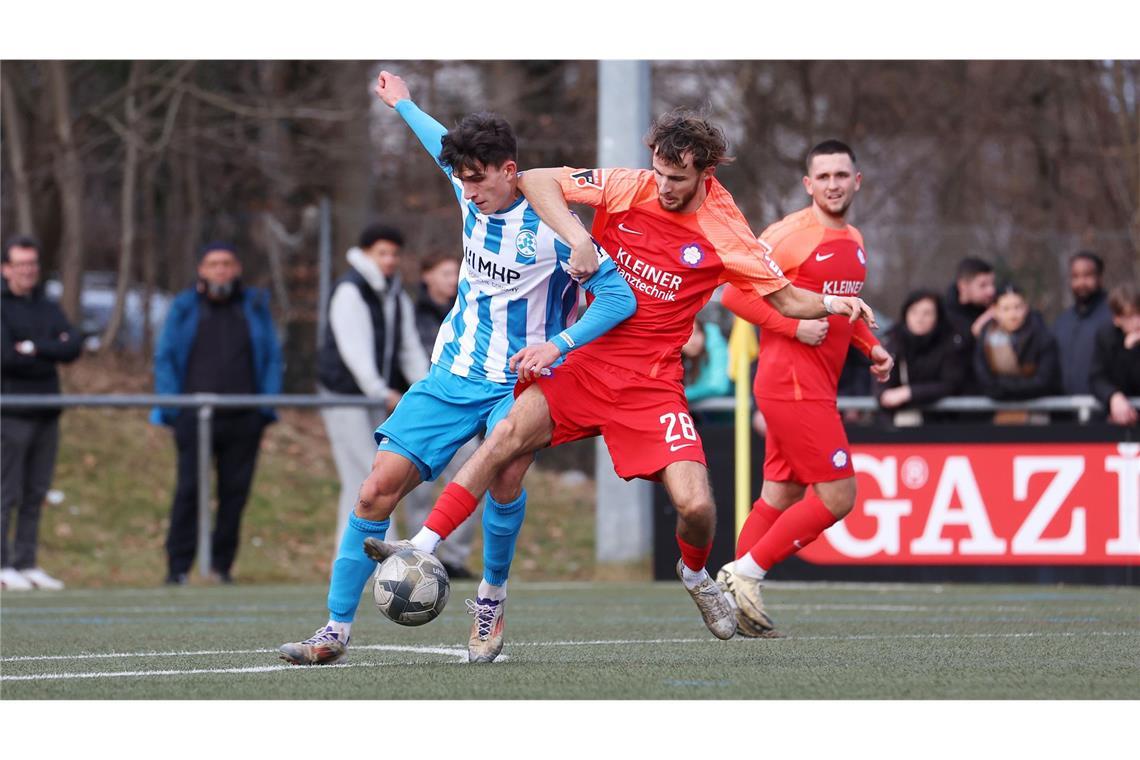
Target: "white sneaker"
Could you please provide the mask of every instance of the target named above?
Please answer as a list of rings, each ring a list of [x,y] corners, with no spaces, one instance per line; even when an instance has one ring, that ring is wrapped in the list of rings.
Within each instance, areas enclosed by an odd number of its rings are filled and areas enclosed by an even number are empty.
[[[23,576],[20,571],[10,567],[0,568],[0,588],[10,591],[22,591],[31,590],[35,587]]]
[[[48,574],[40,568],[37,567],[20,571],[24,579],[35,588],[46,590],[62,590],[64,587],[64,583]]]

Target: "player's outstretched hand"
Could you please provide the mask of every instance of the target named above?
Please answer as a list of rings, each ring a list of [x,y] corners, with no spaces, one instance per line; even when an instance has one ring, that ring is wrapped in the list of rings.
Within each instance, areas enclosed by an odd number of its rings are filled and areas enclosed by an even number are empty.
[[[831,313],[849,316],[849,321],[853,323],[860,318],[871,328],[875,330],[878,326],[873,311],[861,298],[836,296],[832,302]]]
[[[598,269],[600,264],[598,252],[591,238],[587,237],[582,241],[572,246],[568,272],[574,279],[581,283],[590,278]]]
[[[877,345],[872,348],[870,355],[872,362],[870,369],[871,372],[878,382],[883,383],[887,382],[894,364],[894,359],[881,345]]]
[[[380,72],[374,92],[387,105],[394,108],[398,101],[404,99],[410,99],[410,93],[403,79],[385,70]]]
[[[795,337],[801,342],[810,346],[818,346],[825,340],[829,329],[829,321],[825,318],[820,319],[804,320],[799,320],[796,330]]]
[[[535,379],[561,357],[561,350],[550,341],[526,347],[510,357],[509,364],[510,369],[517,372],[520,381],[529,382]]]

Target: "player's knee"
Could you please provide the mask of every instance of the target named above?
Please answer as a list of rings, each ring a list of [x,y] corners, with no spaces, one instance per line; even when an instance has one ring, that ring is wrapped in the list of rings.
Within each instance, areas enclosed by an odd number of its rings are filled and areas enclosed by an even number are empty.
[[[687,522],[710,522],[715,520],[715,504],[709,495],[702,494],[694,494],[694,495],[677,499],[674,505],[681,519]]]
[[[848,499],[833,500],[832,503],[825,502],[825,506],[837,520],[842,519],[853,510],[855,503],[853,495],[852,498]]]
[[[516,422],[508,416],[496,424],[490,436],[484,445],[491,446],[495,461],[509,461],[524,451],[525,437],[521,428]]]
[[[355,507],[356,514],[363,519],[374,521],[380,521],[388,518],[394,510],[400,495],[400,484],[394,481],[391,477],[374,470],[361,485]]]
[[[853,478],[846,481],[839,481],[834,483],[826,490],[818,487],[817,495],[827,510],[838,520],[842,519],[853,510],[856,500],[856,487]]]

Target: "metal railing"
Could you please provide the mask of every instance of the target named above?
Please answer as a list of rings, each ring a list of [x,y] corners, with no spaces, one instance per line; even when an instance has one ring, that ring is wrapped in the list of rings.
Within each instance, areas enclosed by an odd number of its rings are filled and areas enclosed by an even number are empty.
[[[198,569],[202,576],[208,576],[211,565],[210,523],[211,501],[211,466],[210,448],[214,410],[219,409],[277,407],[309,408],[379,406],[383,403],[358,396],[332,395],[233,395],[199,394],[166,395],[146,394],[70,395],[10,395],[0,396],[0,411],[8,409],[99,407],[138,408],[156,407],[197,409],[198,431]],[[1081,423],[1088,423],[1102,407],[1093,396],[1048,397],[1018,402],[996,402],[986,397],[970,396],[948,398],[921,408],[925,411],[967,412],[1015,411],[1076,413]],[[839,410],[875,411],[880,408],[874,397],[838,397]],[[693,405],[694,411],[730,411],[735,409],[735,399],[730,396],[703,400]],[[1140,406],[1140,398],[1130,398],[1132,405]]]

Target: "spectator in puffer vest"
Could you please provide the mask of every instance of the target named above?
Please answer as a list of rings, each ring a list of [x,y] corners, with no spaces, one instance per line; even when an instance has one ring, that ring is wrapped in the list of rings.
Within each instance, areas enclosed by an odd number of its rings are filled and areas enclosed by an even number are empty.
[[[356,501],[359,487],[370,472],[377,448],[373,433],[395,407],[404,391],[428,372],[428,360],[418,336],[413,302],[403,288],[400,273],[404,237],[398,229],[378,223],[363,229],[357,246],[346,253],[350,269],[335,284],[329,304],[327,325],[318,357],[318,392],[322,395],[336,394],[361,396],[361,407],[326,407],[321,410],[341,483],[336,537],[340,536]]]

